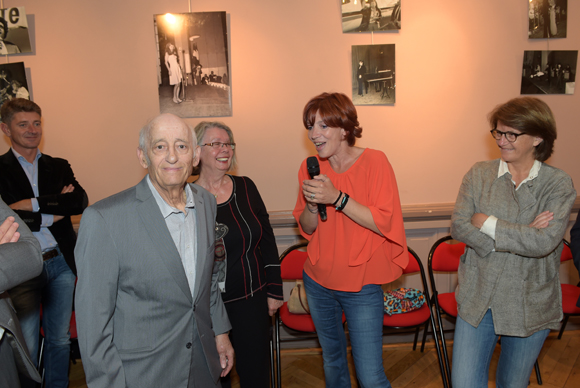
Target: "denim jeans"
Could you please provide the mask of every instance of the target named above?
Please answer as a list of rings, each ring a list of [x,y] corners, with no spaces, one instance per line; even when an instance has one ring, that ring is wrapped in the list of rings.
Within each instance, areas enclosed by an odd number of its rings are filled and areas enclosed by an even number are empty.
[[[346,317],[357,377],[362,388],[392,388],[385,374],[382,357],[383,301],[383,291],[379,285],[366,285],[358,292],[349,292],[337,291],[325,288],[317,283],[304,272],[303,278],[312,317],[322,349],[326,386],[336,388],[351,388],[347,358],[347,347],[346,338],[342,323],[342,316],[343,310]]]
[[[59,255],[51,259],[44,261],[43,271],[39,276],[16,287],[9,291],[10,296],[16,309],[26,343],[30,353],[33,363],[38,364],[38,353],[40,322],[40,306],[42,302],[42,318],[45,340],[44,361],[46,385],[51,388],[68,387],[68,375],[70,352],[70,323],[75,283],[75,277],[59,249]]]
[[[454,388],[488,388],[489,367],[493,353],[499,338],[495,333],[492,313],[489,309],[476,329],[458,316],[455,328],[452,364],[452,384]],[[544,342],[550,330],[546,329],[535,333],[528,337],[501,336],[501,351],[496,374],[496,388],[526,388],[536,360],[540,352]]]

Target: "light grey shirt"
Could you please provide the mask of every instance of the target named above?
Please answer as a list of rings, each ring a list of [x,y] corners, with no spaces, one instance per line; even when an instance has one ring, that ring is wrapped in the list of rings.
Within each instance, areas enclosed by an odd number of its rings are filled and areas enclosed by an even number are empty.
[[[186,275],[192,295],[194,290],[195,282],[195,267],[197,259],[196,220],[196,211],[194,205],[194,199],[189,184],[185,184],[186,200],[185,213],[178,209],[169,205],[161,196],[150,180],[150,176],[147,176],[147,182],[152,193],[160,209],[172,238],[180,256]]]

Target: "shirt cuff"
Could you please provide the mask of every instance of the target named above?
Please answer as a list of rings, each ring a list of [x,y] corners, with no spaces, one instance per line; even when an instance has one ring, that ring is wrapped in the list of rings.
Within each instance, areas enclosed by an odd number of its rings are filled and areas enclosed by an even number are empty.
[[[53,225],[54,219],[53,215],[49,214],[41,214],[41,227],[49,227]]]
[[[32,211],[34,212],[38,212],[40,210],[39,208],[38,199],[36,198],[31,198]]]
[[[495,231],[498,219],[498,218],[492,215],[490,215],[484,223],[480,229],[481,232],[487,235],[491,238],[495,240]]]

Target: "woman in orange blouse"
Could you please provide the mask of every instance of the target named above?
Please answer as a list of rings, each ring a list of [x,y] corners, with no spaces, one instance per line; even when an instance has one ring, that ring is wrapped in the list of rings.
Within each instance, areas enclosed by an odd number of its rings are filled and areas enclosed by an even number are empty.
[[[361,387],[391,387],[383,369],[382,358],[383,284],[397,279],[408,262],[403,221],[396,181],[392,168],[383,152],[354,146],[356,138],[361,138],[362,129],[359,125],[355,108],[349,97],[339,93],[324,93],[310,100],[304,108],[303,121],[308,131],[308,138],[317,146],[320,175],[310,178],[304,160],[299,172],[301,188],[293,214],[298,222],[301,233],[309,242],[308,249],[309,258],[304,265],[304,281],[310,308],[323,352],[326,387],[351,387],[346,354],[346,339],[342,325],[343,311],[347,320],[357,376]],[[321,221],[318,213],[318,205],[327,206],[327,221]]]

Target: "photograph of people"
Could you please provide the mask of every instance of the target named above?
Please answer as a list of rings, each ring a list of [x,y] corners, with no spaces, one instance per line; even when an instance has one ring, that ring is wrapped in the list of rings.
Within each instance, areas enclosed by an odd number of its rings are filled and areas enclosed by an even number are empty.
[[[369,0],[353,1],[343,0],[341,5],[342,21],[342,29],[344,33],[358,32],[377,31],[397,30],[401,29],[401,0]]]
[[[346,317],[357,378],[362,388],[392,387],[384,372],[382,354],[383,292],[381,286],[398,278],[408,263],[407,248],[401,208],[395,175],[384,152],[355,146],[356,139],[362,137],[362,128],[359,124],[356,110],[351,100],[343,93],[323,93],[309,100],[303,111],[303,122],[308,138],[315,146],[321,174],[310,178],[305,160],[302,164],[298,174],[300,189],[293,215],[298,223],[301,235],[308,240],[308,259],[305,264],[303,277],[309,306],[322,350],[326,386],[336,388],[351,387],[347,358],[347,345],[342,323],[342,314]],[[319,205],[327,208],[327,220],[322,222],[319,215]]]
[[[452,216],[451,236],[467,245],[459,265],[457,291],[458,314],[454,336],[452,369],[452,384],[454,388],[474,388],[487,387],[490,363],[496,344],[501,335],[501,351],[497,367],[496,382],[498,387],[526,388],[534,365],[549,331],[559,329],[562,316],[559,273],[563,239],[576,194],[570,175],[544,162],[552,155],[557,134],[555,119],[548,105],[540,99],[529,97],[520,97],[499,105],[488,115],[492,136],[497,144],[501,158],[477,163],[466,174],[461,185]]]
[[[567,9],[568,0],[529,0],[528,11],[528,38],[533,39],[560,38],[566,38],[567,34],[567,19],[568,7]]]
[[[215,12],[169,13],[154,16],[154,28],[156,40],[158,96],[160,112],[171,113],[183,118],[194,117],[215,117],[232,116],[231,98],[231,87],[222,82],[220,74],[230,73],[228,48],[229,36],[227,29],[226,11]]]
[[[228,174],[236,165],[236,146],[232,130],[224,123],[202,121],[195,128],[197,141],[201,148],[198,184],[214,195],[218,204],[216,222],[218,227],[226,230],[225,234],[216,244],[216,260],[223,266],[222,297],[232,326],[230,337],[236,356],[235,366],[242,388],[270,388],[269,368],[271,317],[283,303],[283,295],[278,252],[274,233],[269,221],[268,212],[256,186],[250,178]],[[231,379],[227,376],[222,379],[222,388],[231,387]]]
[[[166,47],[165,58],[165,64],[169,74],[170,81],[170,85],[174,85],[173,92],[173,103],[180,103],[183,101],[179,98],[180,86],[182,78],[182,72],[179,63],[175,46],[171,43],[167,43]]]

